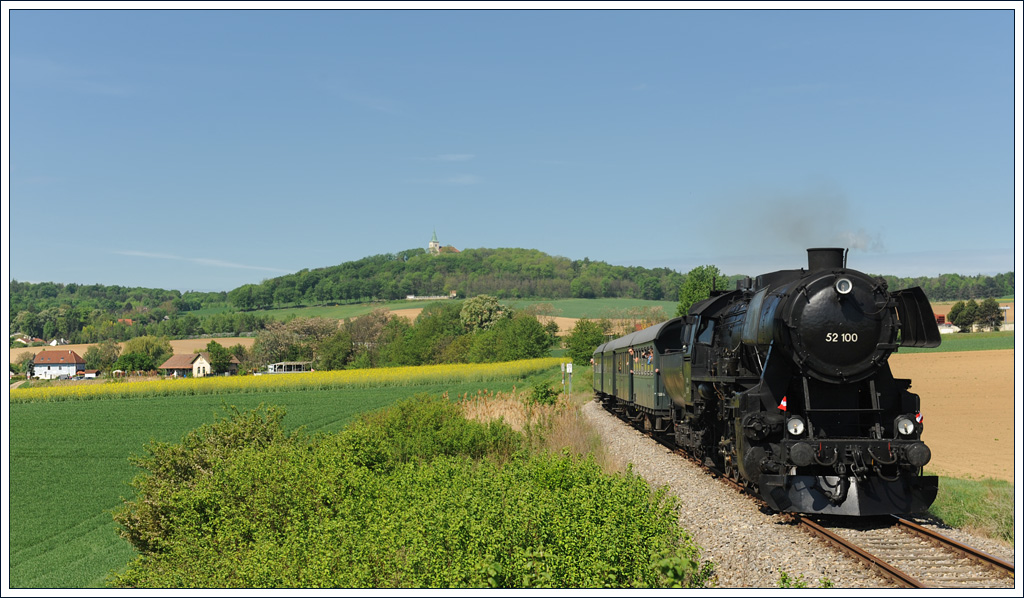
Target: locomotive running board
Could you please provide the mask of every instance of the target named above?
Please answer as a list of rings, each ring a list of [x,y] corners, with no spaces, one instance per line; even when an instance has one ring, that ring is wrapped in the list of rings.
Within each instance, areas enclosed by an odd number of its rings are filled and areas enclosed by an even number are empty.
[[[761,475],[759,483],[761,497],[775,511],[833,515],[868,516],[898,513],[907,514],[923,512],[934,502],[938,487],[938,478],[934,476],[901,477],[893,481],[871,478],[859,482],[851,480],[845,499],[836,504],[823,492],[820,477],[800,475],[793,476],[777,475]],[[836,484],[840,478],[829,476],[823,481],[827,484]]]

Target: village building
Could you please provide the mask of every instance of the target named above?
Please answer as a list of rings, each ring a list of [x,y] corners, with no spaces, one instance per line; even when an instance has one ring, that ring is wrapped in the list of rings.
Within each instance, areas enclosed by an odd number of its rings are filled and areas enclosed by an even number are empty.
[[[435,229],[431,240],[428,244],[428,252],[432,255],[437,255],[440,251],[440,246]]]
[[[72,350],[45,350],[35,355],[33,362],[33,376],[42,379],[53,379],[65,376],[70,378],[85,370],[85,359]]]
[[[441,246],[437,238],[436,231],[435,229],[431,240],[428,244],[428,254],[433,255],[438,255],[442,253],[461,253],[458,249],[451,245]]]
[[[167,375],[175,377],[203,377],[211,375],[213,372],[211,355],[208,351],[190,354],[179,354],[173,355],[157,368],[165,370]],[[228,374],[236,374],[240,361],[232,355],[228,368]]]

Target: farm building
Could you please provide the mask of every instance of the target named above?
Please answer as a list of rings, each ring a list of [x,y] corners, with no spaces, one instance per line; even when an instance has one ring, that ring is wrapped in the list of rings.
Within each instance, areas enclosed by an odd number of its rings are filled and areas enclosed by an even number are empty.
[[[167,375],[177,377],[204,377],[212,374],[211,357],[209,351],[190,354],[175,354],[157,368],[166,370]],[[235,374],[240,363],[236,357],[232,356],[229,365],[228,373]]]
[[[72,350],[44,350],[35,355],[33,362],[34,377],[42,379],[51,379],[63,376],[73,377],[80,371],[85,371],[85,360]]]

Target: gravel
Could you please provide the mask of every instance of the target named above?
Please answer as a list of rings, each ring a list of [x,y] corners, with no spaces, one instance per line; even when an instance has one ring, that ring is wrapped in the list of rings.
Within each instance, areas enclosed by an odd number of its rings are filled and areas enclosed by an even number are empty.
[[[888,588],[894,585],[864,566],[786,522],[782,515],[765,512],[752,500],[704,472],[700,468],[615,418],[596,402],[586,402],[582,408],[583,413],[601,436],[606,451],[611,457],[633,465],[634,471],[655,487],[667,486],[680,500],[680,523],[703,549],[702,558],[716,564],[717,588],[778,588],[782,571],[792,580],[817,588],[824,579],[837,588]],[[955,530],[940,529],[944,533],[966,544],[1013,563],[1013,547]]]

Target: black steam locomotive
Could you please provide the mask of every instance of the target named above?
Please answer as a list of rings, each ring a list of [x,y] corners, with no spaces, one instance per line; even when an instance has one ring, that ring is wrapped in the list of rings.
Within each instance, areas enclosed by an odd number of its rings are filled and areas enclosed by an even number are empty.
[[[885,281],[846,267],[846,253],[840,248],[808,249],[808,268],[774,272],[738,281],[736,291],[713,291],[710,298],[691,306],[690,313],[605,343],[594,352],[594,389],[598,398],[651,433],[668,435],[678,447],[756,492],[776,511],[861,516],[925,511],[935,499],[938,479],[921,474],[932,455],[921,439],[923,428],[919,397],[909,391],[910,380],[893,378],[887,357],[899,347],[938,347],[941,338],[929,303],[920,287],[890,292]]]

